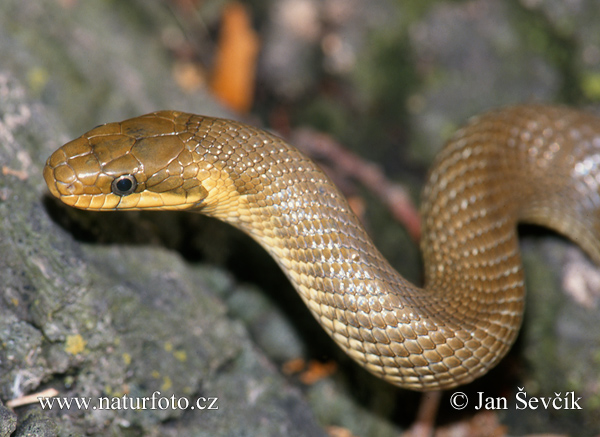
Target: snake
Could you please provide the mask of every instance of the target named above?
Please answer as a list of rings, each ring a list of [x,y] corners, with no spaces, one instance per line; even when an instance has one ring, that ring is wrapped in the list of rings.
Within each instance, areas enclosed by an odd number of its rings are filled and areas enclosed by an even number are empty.
[[[524,309],[525,286],[516,223],[524,222],[548,227],[578,243],[594,262],[600,263],[600,118],[582,110],[556,105],[525,104],[492,110],[472,118],[452,136],[436,157],[423,190],[421,208],[424,287],[417,287],[402,277],[376,248],[363,225],[337,187],[311,159],[275,134],[241,122],[174,111],[159,111],[120,122],[101,125],[54,151],[42,171],[50,193],[72,207],[97,211],[128,210],[174,210],[199,212],[228,223],[250,235],[274,258],[320,325],[351,358],[375,375],[399,387],[420,391],[450,389],[472,381],[492,369],[510,348],[520,330]]]

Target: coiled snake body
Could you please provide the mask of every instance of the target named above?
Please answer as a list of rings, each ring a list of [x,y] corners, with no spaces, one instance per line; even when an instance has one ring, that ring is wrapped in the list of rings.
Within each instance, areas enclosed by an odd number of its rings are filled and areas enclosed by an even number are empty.
[[[434,163],[422,200],[425,289],[418,288],[401,277],[377,250],[339,191],[313,162],[278,137],[242,123],[172,111],[158,112],[117,123],[100,126],[58,149],[48,160],[43,175],[52,194],[71,206],[88,210],[164,209],[196,211],[218,218],[246,231],[268,251],[279,264],[321,325],[349,355],[371,372],[398,386],[418,390],[449,388],[472,381],[494,366],[510,347],[520,327],[524,306],[524,283],[516,232],[517,220],[546,225],[570,237],[600,264],[600,120],[594,116],[567,108],[530,105],[499,110],[474,118],[449,141]]]

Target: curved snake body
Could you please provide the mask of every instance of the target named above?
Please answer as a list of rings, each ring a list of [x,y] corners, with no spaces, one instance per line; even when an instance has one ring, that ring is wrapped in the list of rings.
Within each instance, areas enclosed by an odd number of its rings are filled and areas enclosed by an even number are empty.
[[[523,318],[524,283],[516,232],[517,220],[548,226],[570,237],[600,264],[600,120],[594,116],[567,108],[531,105],[503,109],[474,118],[452,138],[437,157],[424,190],[422,204],[425,289],[410,284],[394,270],[376,248],[340,192],[311,160],[276,136],[238,122],[169,111],[158,112],[117,123],[100,126],[58,149],[48,160],[43,173],[51,193],[70,206],[92,210],[139,209],[171,209],[197,211],[225,221],[247,232],[274,257],[321,325],[349,355],[374,374],[398,386],[418,390],[449,388],[474,380],[495,365],[513,343]]]

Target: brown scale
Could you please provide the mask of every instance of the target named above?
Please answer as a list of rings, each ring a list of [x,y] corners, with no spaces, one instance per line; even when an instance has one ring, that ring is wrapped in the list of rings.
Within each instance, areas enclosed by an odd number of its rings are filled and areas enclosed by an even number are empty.
[[[169,111],[165,111],[99,127],[60,148],[49,158],[43,173],[51,193],[69,205],[84,209],[172,209],[196,211],[219,218],[249,233],[275,258],[321,325],[350,356],[376,375],[398,386],[418,390],[444,389],[467,383],[485,373],[502,358],[516,337],[522,319],[524,295],[523,275],[516,235],[516,222],[523,221],[549,226],[573,239],[600,264],[600,120],[592,115],[566,108],[532,105],[504,109],[478,116],[457,132],[437,157],[423,193],[422,212],[424,225],[422,243],[426,280],[425,290],[406,282],[380,254],[338,190],[313,162],[278,137],[242,123]]]

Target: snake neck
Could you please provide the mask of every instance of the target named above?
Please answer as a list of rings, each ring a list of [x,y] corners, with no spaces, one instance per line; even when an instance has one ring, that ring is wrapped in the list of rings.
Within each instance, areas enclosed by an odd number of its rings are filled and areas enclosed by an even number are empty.
[[[295,149],[275,138],[260,142],[260,168],[250,184],[245,183],[235,161],[223,165],[223,172],[232,178],[227,184],[236,187],[236,207],[211,213],[248,233],[268,251],[281,267],[313,314],[325,329],[349,355],[365,365],[368,370],[402,386],[418,389],[449,386],[472,379],[484,371],[486,365],[509,347],[519,327],[522,310],[522,278],[515,238],[507,238],[505,244],[516,246],[509,250],[515,255],[499,268],[509,272],[510,291],[502,288],[504,304],[501,309],[494,303],[498,297],[492,296],[486,301],[467,298],[475,289],[487,286],[482,274],[473,273],[476,285],[463,281],[474,267],[446,254],[463,239],[457,229],[444,228],[444,238],[435,239],[435,249],[434,264],[428,264],[430,288],[422,289],[411,284],[398,274],[376,248],[344,198],[334,185],[315,164]],[[491,213],[480,226],[494,230]],[[432,372],[429,363],[437,361],[442,371]],[[462,357],[457,369],[456,356]]]
[[[452,387],[475,379],[496,363],[510,347],[520,327],[523,310],[524,281],[516,233],[516,222],[521,220],[552,226],[574,238],[591,237],[582,246],[593,255],[600,253],[597,233],[590,233],[586,219],[579,214],[579,200],[565,193],[581,190],[582,182],[564,183],[573,179],[578,164],[571,159],[577,148],[565,133],[570,128],[575,129],[568,116],[548,131],[548,113],[532,107],[480,117],[458,133],[444,149],[434,165],[423,197],[424,233],[422,242],[426,282],[424,289],[412,285],[397,273],[375,247],[358,219],[330,180],[305,156],[275,137],[262,138],[260,170],[248,185],[233,164],[224,165],[239,195],[235,214],[221,217],[253,236],[277,261],[316,318],[346,352],[373,373],[401,386],[421,390]],[[541,129],[542,142],[533,134]],[[548,168],[553,168],[553,177],[548,177]]]

